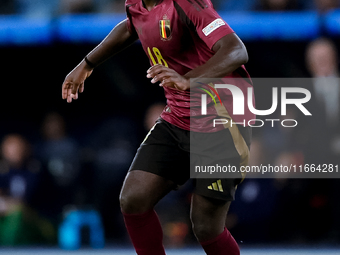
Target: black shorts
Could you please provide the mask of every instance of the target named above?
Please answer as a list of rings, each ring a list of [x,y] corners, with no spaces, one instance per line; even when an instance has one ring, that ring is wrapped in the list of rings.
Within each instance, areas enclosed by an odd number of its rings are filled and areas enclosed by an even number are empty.
[[[193,159],[192,154],[194,153],[197,158],[201,158],[201,155],[207,155],[210,150],[203,146],[196,146],[193,152],[193,145],[190,146],[190,138],[194,134],[195,140],[204,143],[206,141],[213,144],[218,147],[219,155],[213,154],[214,161],[210,164],[216,164],[216,156],[220,159],[220,164],[242,165],[247,164],[249,154],[249,150],[251,135],[251,128],[234,125],[233,129],[227,128],[217,132],[212,133],[192,133],[177,127],[159,118],[138,149],[129,171],[138,170],[149,172],[173,181],[179,185],[183,185],[186,181],[190,179],[190,162]],[[240,172],[239,175],[228,178],[199,178],[193,179],[196,193],[203,196],[228,201],[234,200],[235,192],[237,186],[244,177]],[[204,163],[209,165],[209,161]]]

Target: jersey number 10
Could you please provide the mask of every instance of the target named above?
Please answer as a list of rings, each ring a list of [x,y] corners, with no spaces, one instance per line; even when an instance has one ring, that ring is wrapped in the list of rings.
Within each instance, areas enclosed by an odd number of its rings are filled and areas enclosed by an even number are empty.
[[[148,54],[153,64],[153,65],[160,64],[166,67],[168,67],[168,64],[167,63],[162,56],[161,53],[158,48],[154,47],[152,48],[153,54],[152,53],[149,47],[146,49],[148,50]],[[158,63],[156,61],[153,55],[155,55],[157,59]]]

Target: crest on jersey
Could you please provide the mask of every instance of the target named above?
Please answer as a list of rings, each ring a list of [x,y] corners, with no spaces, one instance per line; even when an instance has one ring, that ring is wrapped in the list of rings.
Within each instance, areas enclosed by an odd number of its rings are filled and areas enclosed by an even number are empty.
[[[170,20],[165,17],[163,19],[159,21],[159,25],[160,33],[162,40],[170,40],[171,38],[171,31]]]

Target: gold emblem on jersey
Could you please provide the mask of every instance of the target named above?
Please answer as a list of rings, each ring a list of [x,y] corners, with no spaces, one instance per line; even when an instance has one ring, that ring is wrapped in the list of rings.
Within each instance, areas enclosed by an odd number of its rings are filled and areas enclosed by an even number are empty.
[[[163,19],[159,21],[159,26],[161,38],[163,40],[170,40],[171,38],[171,31],[170,20],[165,17]]]

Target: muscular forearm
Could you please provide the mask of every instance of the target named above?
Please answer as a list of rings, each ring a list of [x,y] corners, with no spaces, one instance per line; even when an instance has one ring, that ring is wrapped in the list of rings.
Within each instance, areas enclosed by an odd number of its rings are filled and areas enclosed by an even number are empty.
[[[214,45],[213,50],[216,52],[214,56],[209,59],[206,63],[188,72],[184,77],[198,79],[202,82],[204,82],[204,78],[221,78],[231,73],[237,69],[248,61],[248,55],[245,47],[241,40],[234,34],[231,34],[226,36],[219,41]],[[196,83],[192,83],[191,86],[195,84]]]
[[[88,60],[96,66],[103,62],[128,46],[138,39],[136,35],[132,34],[127,27],[126,20],[124,20],[115,27],[101,43],[90,52],[87,56]]]
[[[172,69],[160,65],[156,65],[150,68],[147,72],[147,77],[152,78],[151,83],[161,82],[160,86],[174,87],[180,90],[188,90],[191,88],[198,86],[202,83],[210,83],[215,78],[222,78],[230,74],[248,61],[248,55],[245,47],[241,40],[234,34],[230,34],[225,36],[221,39],[213,46],[213,50],[215,53],[206,63],[190,71],[183,76]]]
[[[100,44],[87,55],[66,77],[63,83],[62,88],[62,98],[67,100],[69,103],[73,100],[78,98],[78,92],[82,93],[84,90],[84,83],[87,78],[92,74],[93,68],[103,62],[110,57],[115,54],[127,47],[137,39],[137,34],[131,34],[127,27],[126,20],[118,24]]]

